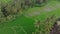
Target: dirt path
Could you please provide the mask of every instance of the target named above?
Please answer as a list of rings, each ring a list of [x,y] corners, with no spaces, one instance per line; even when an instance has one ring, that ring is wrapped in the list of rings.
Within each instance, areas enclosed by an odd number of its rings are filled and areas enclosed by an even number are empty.
[[[57,4],[56,4],[52,6],[46,5],[43,9],[43,10],[48,12],[58,9],[56,8],[60,8],[60,3],[59,3]]]
[[[60,8],[60,3],[55,3],[53,4],[48,4],[41,9],[40,10],[40,11],[33,11],[27,14],[27,16],[31,17],[40,15],[40,12],[42,11],[46,12],[44,11],[49,12],[50,12],[59,8]]]

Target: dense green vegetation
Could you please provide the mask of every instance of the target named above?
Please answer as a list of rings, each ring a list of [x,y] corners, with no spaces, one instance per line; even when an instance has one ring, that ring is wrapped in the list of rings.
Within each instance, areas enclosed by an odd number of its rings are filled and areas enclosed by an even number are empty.
[[[47,1],[43,0],[1,0],[1,7],[0,5],[1,9],[0,14],[1,23],[3,19],[4,21],[4,22],[11,19],[15,18],[16,17],[15,14],[16,16],[19,12],[20,15],[23,11],[21,10],[27,10],[28,8],[32,8],[38,6],[42,6],[49,1],[45,0]],[[7,19],[8,20],[6,20],[6,19]]]
[[[51,0],[51,1],[50,0],[49,1],[48,0],[43,0],[43,1],[42,0],[0,0],[1,1],[1,5],[0,6],[1,8],[0,8],[0,34],[50,34],[50,30],[52,28],[52,26],[54,23],[56,19],[60,17],[60,2],[54,0]],[[36,1],[34,2],[34,1]],[[39,25],[37,26],[37,25]],[[28,2],[27,1],[28,1]],[[40,2],[39,1],[40,1]],[[33,3],[32,3],[33,2]],[[35,2],[36,2],[36,3]],[[39,27],[38,27],[39,26]]]

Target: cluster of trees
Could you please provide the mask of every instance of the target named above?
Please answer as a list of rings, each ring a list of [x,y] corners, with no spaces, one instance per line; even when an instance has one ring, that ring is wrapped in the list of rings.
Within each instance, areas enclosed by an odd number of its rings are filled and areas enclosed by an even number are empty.
[[[55,14],[53,15],[50,16],[52,17],[47,17],[42,23],[41,20],[36,20],[35,24],[34,22],[35,31],[31,33],[34,34],[49,34],[54,32],[57,33],[55,31],[51,32],[50,31],[54,26],[52,26],[57,24],[55,22],[57,18]],[[57,27],[55,27],[55,28],[56,28]]]
[[[47,3],[49,1],[47,0],[22,0],[25,1],[21,3],[21,8],[29,7],[27,8],[31,7],[31,8],[37,5],[37,3],[40,7],[42,5],[40,4]]]

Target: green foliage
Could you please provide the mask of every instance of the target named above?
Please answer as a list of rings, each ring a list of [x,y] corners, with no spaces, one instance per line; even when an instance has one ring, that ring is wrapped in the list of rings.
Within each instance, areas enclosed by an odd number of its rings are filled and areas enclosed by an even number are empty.
[[[0,8],[0,21],[2,24],[0,24],[0,31],[1,33],[0,34],[35,34],[38,33],[38,34],[49,34],[51,28],[55,20],[55,17],[53,17],[54,19],[49,18],[51,17],[51,15],[56,14],[57,17],[60,17],[60,8],[56,10],[54,10],[54,11],[52,10],[52,12],[49,12],[47,11],[47,12],[43,11],[43,8],[46,8],[46,7],[42,7],[42,8],[40,6],[44,5],[44,4],[46,1],[43,2],[40,4],[40,2],[39,2],[40,0],[38,1],[38,3],[35,3],[36,2],[36,0],[12,0],[10,1],[8,0],[6,1],[6,0],[2,0],[2,2],[1,4],[0,7],[2,7]],[[40,12],[40,10],[42,10],[41,12],[41,14],[38,15],[37,16],[35,15],[31,18],[31,16],[27,17],[30,12],[34,12],[37,11],[38,12],[39,11]],[[38,18],[41,22],[39,22],[40,23],[39,28],[35,29],[35,27],[36,25],[33,24],[35,23],[35,19],[37,19]],[[50,2],[50,3],[48,3],[48,8],[49,6],[54,6],[55,4],[59,4],[57,2]],[[5,21],[9,21],[6,24]],[[18,14],[20,16],[16,17],[17,15]],[[22,12],[23,14],[22,15],[20,13]],[[4,17],[5,16],[5,14],[8,16]],[[26,16],[25,13],[28,15]],[[26,3],[26,1],[29,1]],[[27,10],[29,8],[30,10]],[[47,15],[48,15],[48,18],[47,18]],[[33,8],[31,8],[32,6]],[[25,10],[27,10],[26,12]],[[23,12],[25,12],[24,14]],[[14,21],[13,19],[15,19]],[[45,19],[47,20],[45,21]],[[36,22],[37,23],[38,21]],[[52,3],[54,3],[52,4]],[[36,7],[38,7],[36,8]],[[1,9],[3,9],[1,10]],[[24,10],[24,9],[26,9]],[[5,13],[5,12],[7,12]],[[32,14],[33,15],[33,13]],[[48,21],[49,20],[49,22]],[[20,26],[22,26],[20,27]],[[25,3],[26,3],[26,4]],[[40,9],[41,8],[41,9]],[[21,9],[22,9],[22,10]],[[28,13],[28,14],[27,14]],[[38,27],[38,26],[37,27]],[[4,33],[3,33],[4,32]]]
[[[31,7],[32,8],[33,7],[40,6],[38,7],[42,6],[42,5],[44,1],[42,0],[1,0],[1,1],[0,5],[1,4],[0,8],[1,6],[0,10],[0,14],[2,17],[6,17],[6,18],[8,17],[11,18],[8,16],[12,16],[17,14],[21,11],[22,13],[21,9],[26,10]]]

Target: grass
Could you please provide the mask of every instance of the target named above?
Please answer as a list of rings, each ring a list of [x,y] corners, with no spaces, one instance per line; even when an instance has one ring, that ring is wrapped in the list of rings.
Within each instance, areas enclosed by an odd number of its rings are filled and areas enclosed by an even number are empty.
[[[34,21],[34,20],[29,18],[23,17],[25,16],[21,16],[17,18],[13,21],[8,23],[5,23],[0,25],[0,29],[1,29],[5,27],[9,27],[10,28],[16,26],[22,26],[24,29],[25,30],[29,33],[32,33],[30,32],[34,31],[34,23],[33,25]],[[6,28],[6,30],[7,30],[7,29]],[[0,30],[0,31],[1,31],[2,30]]]
[[[53,10],[50,12],[44,12],[43,9],[45,7],[33,7],[35,8],[30,8],[24,13],[25,14],[17,17],[16,18],[16,19],[7,23],[0,24],[0,34],[32,34],[33,31],[34,33],[35,29],[34,25],[35,19],[37,19],[41,20],[41,24],[47,17],[49,17],[54,14],[55,14],[58,19],[60,16],[60,8],[55,9],[57,10]],[[33,16],[31,17],[26,15],[35,11],[42,11],[39,13],[41,14],[37,16]],[[40,27],[41,31],[45,30],[44,29],[46,24],[45,23],[44,21],[43,25],[42,23]],[[58,4],[60,2],[51,2],[50,1],[49,6],[53,6],[57,3]],[[26,16],[27,16],[27,17],[26,18]],[[27,32],[28,33],[26,33],[26,32]]]

